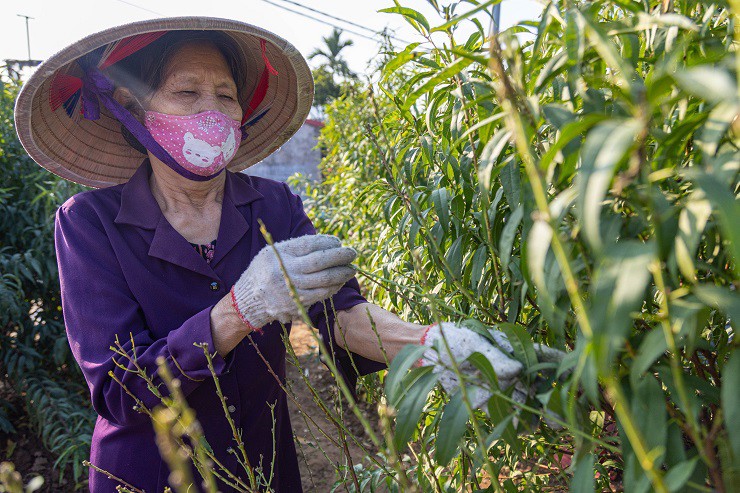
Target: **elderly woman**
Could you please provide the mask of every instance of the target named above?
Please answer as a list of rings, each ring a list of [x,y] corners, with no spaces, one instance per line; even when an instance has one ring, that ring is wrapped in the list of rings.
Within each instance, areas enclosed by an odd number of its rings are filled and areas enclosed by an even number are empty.
[[[199,343],[207,343],[231,417],[243,436],[251,466],[275,467],[269,489],[282,492],[302,491],[285,395],[271,372],[285,379],[285,355],[281,324],[300,317],[275,254],[276,249],[316,328],[335,356],[341,377],[353,387],[358,375],[382,370],[384,358],[367,314],[372,316],[388,357],[392,359],[405,344],[422,342],[431,346],[443,328],[454,343],[454,355],[464,358],[476,349],[488,355],[502,382],[513,382],[522,366],[468,330],[446,323],[428,330],[366,302],[350,264],[357,254],[334,237],[317,234],[298,197],[284,183],[236,173],[273,152],[300,127],[310,108],[314,86],[304,58],[288,42],[262,29],[241,22],[203,18],[171,18],[129,24],[89,36],[48,59],[25,85],[16,105],[17,130],[24,145],[35,161],[61,177],[96,188],[71,197],[57,211],[55,236],[65,322],[71,349],[88,383],[93,407],[98,414],[91,445],[91,463],[119,479],[148,492],[161,492],[168,484],[169,469],[158,452],[150,419],[141,408],[153,409],[160,401],[135,371],[139,366],[158,383],[156,360],[163,356],[200,421],[205,436],[221,464],[236,473],[243,470],[229,449],[233,435],[216,396],[215,383]],[[92,492],[111,492],[119,482],[92,469],[88,483]],[[434,364],[446,389],[458,383],[430,349],[425,364]],[[114,356],[110,349],[117,339],[129,357]],[[276,243],[270,248],[259,228],[262,223]],[[232,491],[220,482],[220,491]]]

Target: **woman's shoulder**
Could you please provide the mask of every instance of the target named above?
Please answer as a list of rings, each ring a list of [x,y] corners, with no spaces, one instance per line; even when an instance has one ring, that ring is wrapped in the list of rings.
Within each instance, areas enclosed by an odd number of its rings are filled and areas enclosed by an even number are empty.
[[[57,214],[73,214],[82,216],[89,221],[94,222],[103,222],[108,221],[112,222],[120,208],[121,200],[121,190],[125,184],[121,184],[113,186],[97,189],[85,190],[74,195],[67,199],[59,208]]]
[[[292,200],[297,196],[287,183],[269,178],[252,175],[242,172],[236,172],[232,174],[238,182],[239,186],[248,186],[254,189],[270,202],[274,203],[275,200]]]

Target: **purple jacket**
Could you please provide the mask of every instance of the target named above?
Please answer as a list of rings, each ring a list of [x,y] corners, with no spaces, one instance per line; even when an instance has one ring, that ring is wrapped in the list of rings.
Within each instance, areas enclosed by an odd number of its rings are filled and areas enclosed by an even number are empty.
[[[235,445],[203,353],[194,343],[206,342],[215,354],[210,324],[210,310],[227,292],[265,244],[257,219],[262,219],[275,242],[316,232],[304,211],[301,199],[282,182],[226,171],[221,221],[213,260],[209,265],[167,221],[149,188],[150,164],[145,160],[129,181],[121,185],[79,193],[64,203],[56,213],[55,238],[64,316],[70,347],[87,381],[93,406],[98,415],[91,445],[91,462],[146,492],[159,493],[167,486],[168,467],[159,455],[150,418],[134,409],[135,401],[107,374],[111,371],[151,409],[160,403],[141,378],[114,366],[111,349],[116,335],[131,355],[130,331],[133,335],[138,362],[151,375],[156,373],[156,357],[164,355],[197,417],[216,456],[229,470],[247,477],[228,448]],[[214,355],[215,369],[237,428],[241,428],[251,464],[269,471],[274,427],[276,446],[272,488],[278,492],[301,492],[298,464],[285,395],[247,337],[224,358]],[[333,345],[333,314],[318,303],[308,313],[325,341],[331,341],[340,371],[353,389],[357,378],[346,351]],[[254,334],[252,339],[282,381],[285,377],[285,352],[279,322],[264,327],[264,335]],[[332,298],[337,311],[367,301],[360,294],[358,281],[353,278]],[[114,492],[116,483],[91,469],[88,485],[92,493]],[[361,375],[381,370],[385,365],[351,354]],[[275,404],[273,424],[268,403]],[[219,482],[221,492],[233,490]]]

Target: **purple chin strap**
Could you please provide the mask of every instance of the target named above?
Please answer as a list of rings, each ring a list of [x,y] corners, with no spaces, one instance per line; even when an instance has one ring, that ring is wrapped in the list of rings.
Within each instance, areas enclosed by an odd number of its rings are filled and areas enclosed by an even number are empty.
[[[100,118],[100,106],[101,102],[131,133],[138,141],[158,159],[167,165],[173,170],[186,178],[197,181],[206,181],[214,178],[227,168],[222,169],[213,175],[207,176],[198,175],[182,167],[152,136],[145,126],[135,118],[132,114],[113,98],[114,84],[93,64],[84,63],[81,59],[84,72],[81,96],[83,118],[91,120],[96,120]],[[245,136],[244,127],[242,127],[242,141]]]

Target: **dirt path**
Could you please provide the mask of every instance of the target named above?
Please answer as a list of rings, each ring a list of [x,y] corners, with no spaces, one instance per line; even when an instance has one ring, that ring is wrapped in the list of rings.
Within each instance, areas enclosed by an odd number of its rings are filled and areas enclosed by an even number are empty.
[[[340,468],[347,474],[347,453],[323,434],[319,428],[335,441],[340,434],[337,426],[329,422],[324,412],[319,408],[296,367],[288,363],[287,378],[295,394],[297,403],[289,399],[289,404],[294,435],[296,439],[303,485],[305,492],[329,492],[339,476],[336,472]],[[291,343],[300,361],[301,366],[312,387],[317,389],[322,400],[327,403],[333,402],[337,389],[330,372],[319,359],[314,339],[308,327],[302,323],[295,322],[291,331]],[[366,450],[374,450],[359,421],[351,412],[345,408],[344,423]],[[362,463],[365,453],[359,445],[348,439],[347,450],[354,464]],[[364,412],[370,422],[374,425],[375,412],[365,407]],[[301,410],[311,417],[316,424],[301,415]],[[343,487],[337,491],[344,491]]]

